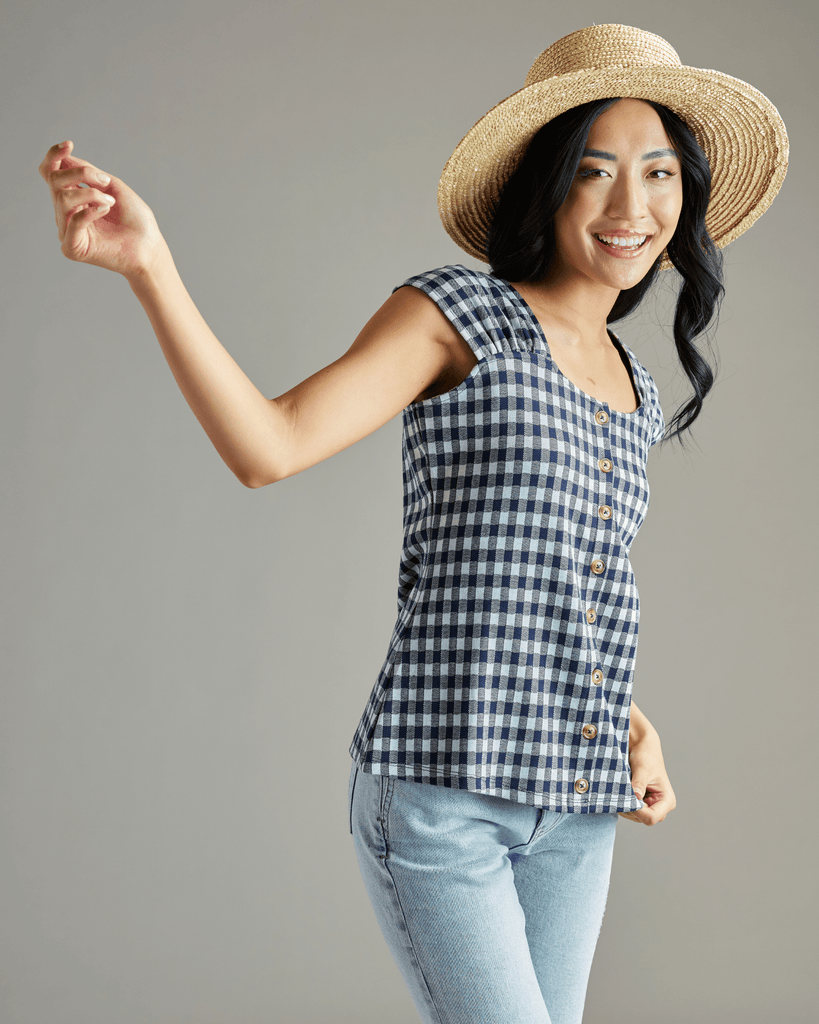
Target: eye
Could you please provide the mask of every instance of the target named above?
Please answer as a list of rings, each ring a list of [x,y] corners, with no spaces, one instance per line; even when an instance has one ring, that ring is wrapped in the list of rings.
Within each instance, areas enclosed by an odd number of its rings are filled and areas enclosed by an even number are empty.
[[[666,180],[676,176],[676,172],[665,169],[659,169],[659,168],[650,172],[650,176],[657,176],[656,180]]]
[[[594,178],[608,174],[609,173],[602,168],[589,168],[578,171],[578,176],[585,179]]]

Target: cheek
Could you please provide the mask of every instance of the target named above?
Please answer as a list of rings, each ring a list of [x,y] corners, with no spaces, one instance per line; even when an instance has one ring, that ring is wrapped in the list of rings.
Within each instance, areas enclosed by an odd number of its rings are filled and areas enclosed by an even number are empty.
[[[554,225],[556,240],[567,242],[576,241],[578,233],[582,232],[584,224],[589,220],[590,214],[582,196],[573,187],[566,199],[555,215]]]
[[[590,213],[591,203],[588,191],[581,188],[575,182],[570,189],[566,198],[556,214],[556,218],[560,217],[565,221],[576,223],[582,222]]]
[[[673,194],[666,197],[659,212],[664,229],[672,233],[677,227],[681,213],[682,207],[682,192],[679,190]]]

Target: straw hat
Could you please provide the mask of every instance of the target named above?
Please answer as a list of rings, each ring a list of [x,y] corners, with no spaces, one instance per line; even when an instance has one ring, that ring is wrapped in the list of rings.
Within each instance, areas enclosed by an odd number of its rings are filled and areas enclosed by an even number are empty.
[[[458,245],[472,256],[486,263],[485,243],[493,206],[536,132],[547,122],[571,108],[593,100],[616,97],[651,100],[670,108],[685,121],[708,159],[712,174],[712,190],[705,224],[716,245],[722,248],[749,228],[771,204],[781,185],[787,169],[788,143],[785,126],[776,108],[763,94],[745,82],[716,71],[683,66],[675,50],[660,36],[632,27],[608,24],[585,28],[565,36],[542,52],[530,69],[523,88],[498,104],[479,120],[458,145],[443,170],[438,189],[439,212],[445,229]],[[672,265],[664,254],[662,268]]]

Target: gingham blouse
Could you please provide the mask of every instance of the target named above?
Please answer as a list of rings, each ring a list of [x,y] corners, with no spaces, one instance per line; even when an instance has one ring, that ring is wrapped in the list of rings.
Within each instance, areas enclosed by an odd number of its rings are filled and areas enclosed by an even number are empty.
[[[639,617],[638,594],[628,554],[650,499],[645,469],[648,450],[663,434],[664,422],[656,384],[631,351],[611,335],[631,375],[641,405],[634,413],[619,412],[577,388],[553,363],[541,327],[523,298],[505,281],[456,264],[406,280],[432,298],[473,350],[479,362],[461,384],[444,394],[412,403],[403,411],[404,540],[399,572],[398,616],[385,659],[349,751],[362,771],[490,794],[549,809],[586,813],[627,811],[643,806],[632,791],[628,761],[629,716]]]

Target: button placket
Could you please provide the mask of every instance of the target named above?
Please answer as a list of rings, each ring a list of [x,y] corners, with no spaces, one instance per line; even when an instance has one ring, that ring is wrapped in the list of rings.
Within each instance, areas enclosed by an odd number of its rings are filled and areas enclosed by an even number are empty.
[[[610,475],[615,467],[610,457],[608,426],[610,418],[605,409],[597,409],[594,418],[596,424],[602,428],[602,453],[597,462],[598,468],[603,475],[601,479],[601,487],[596,511],[598,519],[597,528],[603,531],[613,516],[610,494],[612,480]],[[593,559],[590,566],[594,577],[601,577],[606,570],[606,560],[602,554]],[[598,727],[592,722],[587,722],[580,726],[580,735],[587,740],[597,739]],[[577,778],[574,783],[574,793],[588,793],[590,785],[588,778]],[[592,683],[596,686],[602,686],[605,678],[603,671],[599,668],[592,670]],[[588,607],[586,613],[586,620],[590,626],[597,622],[597,607]],[[608,549],[608,536],[604,534],[603,538],[606,553]]]
[[[608,426],[611,418],[605,409],[599,408],[594,414],[595,424],[602,429],[601,445],[603,452],[597,462],[602,475],[601,486],[595,511],[597,516],[597,530],[605,530],[613,515],[610,494],[613,466],[613,461],[608,457],[609,445]],[[606,561],[602,554],[592,559],[590,566],[593,580],[606,572]],[[594,741],[598,735],[598,727],[589,721],[581,725],[580,732],[584,741]],[[582,777],[575,780],[574,789],[579,795],[589,792],[590,784],[587,778]],[[596,687],[602,686],[604,679],[604,672],[597,666],[592,670],[591,677],[592,684]],[[597,621],[597,609],[593,606],[588,606],[585,612],[586,621],[590,626]],[[604,545],[604,552],[608,553],[608,534],[602,534],[601,539]]]
[[[603,429],[602,446],[605,452],[610,448],[608,428],[610,421],[610,415],[604,408],[598,408],[593,415],[596,424]],[[611,485],[611,477],[604,478],[602,498],[604,502],[597,506],[597,513],[600,519],[605,523],[611,519],[613,514],[612,508],[608,501],[606,492]],[[613,469],[613,463],[608,454],[603,454],[598,460],[598,467],[603,474],[610,474]],[[592,565],[592,570],[597,576],[605,569],[598,566],[603,563],[601,559],[595,559]]]

